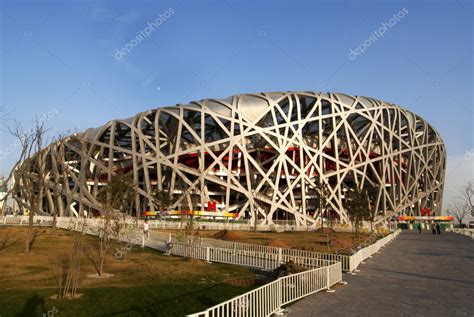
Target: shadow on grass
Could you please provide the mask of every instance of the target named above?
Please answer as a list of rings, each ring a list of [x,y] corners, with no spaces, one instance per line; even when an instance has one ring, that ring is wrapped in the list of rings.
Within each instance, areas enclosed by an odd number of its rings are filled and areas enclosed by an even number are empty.
[[[178,313],[175,309],[179,306],[187,306],[192,301],[202,306],[203,307],[194,310],[203,310],[218,304],[224,301],[223,299],[218,299],[211,297],[202,296],[202,294],[211,293],[220,289],[228,283],[219,283],[208,287],[196,288],[192,291],[177,296],[171,297],[155,302],[151,305],[145,306],[133,305],[128,309],[104,314],[99,316],[168,316],[180,314],[182,310]],[[196,311],[189,311],[186,314],[192,313]],[[242,293],[246,292],[248,290],[243,290]],[[231,297],[238,296],[237,294]]]
[[[29,247],[30,252],[33,247],[34,243],[38,237],[46,233],[46,230],[45,230],[34,228],[32,232],[32,237],[30,238]]]
[[[47,311],[45,305],[45,301],[44,297],[38,295],[34,295],[25,301],[22,311],[18,314],[15,315],[15,317],[42,317],[45,312]]]
[[[1,242],[0,243],[0,251],[1,251],[13,246],[19,242],[21,240],[17,239],[13,240],[13,235],[12,237],[11,232],[7,231],[5,235],[3,237]]]

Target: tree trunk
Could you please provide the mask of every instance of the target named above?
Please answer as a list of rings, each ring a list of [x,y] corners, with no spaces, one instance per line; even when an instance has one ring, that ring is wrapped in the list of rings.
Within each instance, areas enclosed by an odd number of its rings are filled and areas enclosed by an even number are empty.
[[[30,249],[31,245],[33,230],[34,213],[31,209],[29,216],[28,226],[27,235],[25,243],[25,253],[28,254],[30,253]]]

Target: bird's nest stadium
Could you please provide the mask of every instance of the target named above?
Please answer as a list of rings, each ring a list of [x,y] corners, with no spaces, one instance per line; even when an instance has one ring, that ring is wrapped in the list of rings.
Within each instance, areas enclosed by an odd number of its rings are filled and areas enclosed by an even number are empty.
[[[310,225],[328,216],[342,223],[350,222],[346,207],[349,194],[356,188],[368,190],[371,208],[377,213],[376,222],[399,214],[420,215],[420,210],[429,208],[434,214],[439,214],[441,208],[446,157],[443,141],[433,127],[417,115],[390,103],[371,98],[337,93],[293,92],[274,92],[236,95],[225,99],[208,99],[154,109],[140,113],[129,119],[111,121],[102,126],[71,135],[51,144],[39,153],[46,167],[41,175],[33,167],[28,176],[44,185],[39,213],[63,216],[90,216],[102,208],[96,198],[97,193],[115,173],[132,173],[138,188],[133,202],[125,212],[133,216],[145,211],[157,210],[154,192],[167,191],[173,198],[169,211],[191,208],[196,211],[230,215],[236,219],[257,219],[258,223],[271,225],[278,220],[291,220],[300,226]],[[324,184],[328,198],[325,213],[319,212],[316,196],[318,184]],[[27,209],[29,205],[22,198],[22,187],[20,183],[13,196],[17,203]]]

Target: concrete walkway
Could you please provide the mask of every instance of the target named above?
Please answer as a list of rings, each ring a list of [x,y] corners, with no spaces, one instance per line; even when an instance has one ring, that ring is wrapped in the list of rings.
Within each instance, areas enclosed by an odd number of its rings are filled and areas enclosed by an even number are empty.
[[[360,272],[353,276],[344,273],[343,279],[350,284],[338,287],[335,293],[318,293],[303,299],[291,306],[290,316],[474,316],[474,240],[468,237],[452,233],[445,233],[433,236],[430,232],[424,232],[421,236],[416,232],[403,232],[394,242],[382,249],[380,254],[376,255],[365,264],[359,265]]]

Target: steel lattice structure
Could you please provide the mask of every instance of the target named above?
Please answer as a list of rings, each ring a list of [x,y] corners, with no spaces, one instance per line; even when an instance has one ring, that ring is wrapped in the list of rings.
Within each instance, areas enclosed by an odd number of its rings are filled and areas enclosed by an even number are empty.
[[[326,184],[331,214],[342,222],[350,222],[345,206],[348,193],[356,187],[369,189],[371,204],[378,213],[379,220],[401,213],[417,216],[422,208],[429,208],[438,214],[441,207],[446,158],[444,145],[438,133],[425,121],[417,115],[392,104],[371,98],[332,93],[292,92],[278,92],[237,95],[221,100],[209,99],[146,111],[126,120],[113,120],[101,127],[74,134],[54,143],[39,153],[46,162],[45,175],[39,175],[32,169],[31,176],[45,185],[41,209],[43,213],[65,216],[78,216],[93,209],[100,210],[100,205],[95,198],[98,190],[116,172],[131,172],[139,188],[134,202],[126,212],[132,215],[139,211],[156,209],[152,194],[158,190],[169,191],[176,199],[171,209],[186,205],[196,210],[206,210],[209,201],[217,202],[217,210],[236,213],[238,218],[253,218],[256,213],[261,224],[270,224],[279,219],[294,219],[299,226],[315,223],[320,215],[315,202],[315,189],[318,183]],[[20,190],[15,193],[15,200],[26,208],[19,185]]]

